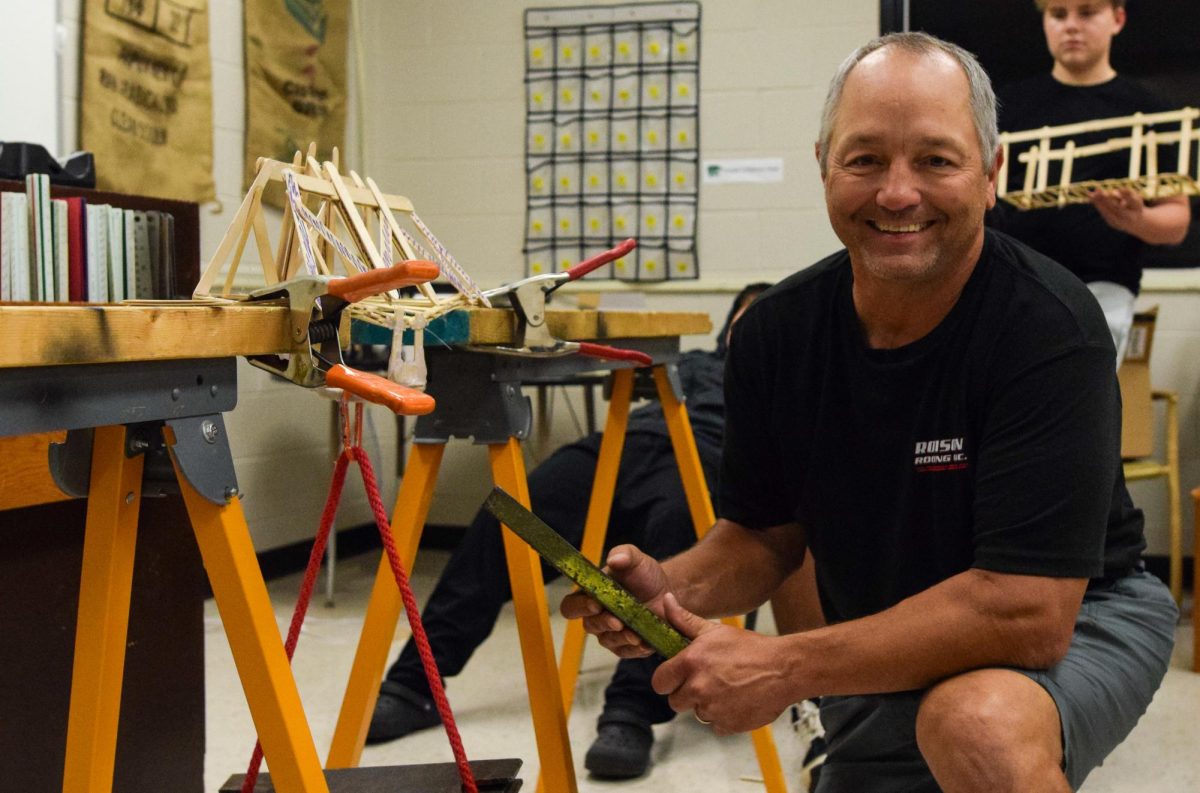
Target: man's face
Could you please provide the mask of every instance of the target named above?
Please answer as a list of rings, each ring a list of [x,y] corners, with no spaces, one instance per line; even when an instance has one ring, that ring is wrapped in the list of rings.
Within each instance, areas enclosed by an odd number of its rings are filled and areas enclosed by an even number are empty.
[[[974,261],[982,245],[984,212],[994,204],[996,165],[986,173],[969,105],[969,81],[959,65],[947,55],[919,55],[887,46],[860,61],[847,78],[835,117],[829,146],[828,171],[823,178],[829,217],[836,234],[847,247],[856,271],[884,281],[915,283],[934,279]]]
[[[1050,0],[1043,14],[1043,26],[1048,48],[1055,61],[1070,72],[1083,73],[1108,60],[1113,37],[1118,34],[1125,24],[1125,8],[1116,8],[1107,0]]]

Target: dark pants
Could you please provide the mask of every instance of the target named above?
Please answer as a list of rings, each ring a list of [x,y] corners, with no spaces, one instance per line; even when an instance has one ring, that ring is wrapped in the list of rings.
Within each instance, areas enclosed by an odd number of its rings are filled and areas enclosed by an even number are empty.
[[[442,677],[453,677],[461,671],[476,648],[490,635],[502,607],[512,597],[499,524],[490,514],[480,510],[448,562],[421,616]],[[625,441],[605,547],[632,542],[655,558],[665,559],[691,546],[696,538],[669,438],[650,434],[630,434]],[[528,474],[532,510],[576,547],[581,543],[589,498],[599,451],[599,435],[594,435],[558,450]],[[620,661],[605,694],[605,711],[628,710],[654,724],[669,721],[674,715],[665,698],[652,692],[650,680],[661,659],[655,657]],[[429,690],[414,642],[410,638],[386,679],[428,696]],[[543,563],[543,574],[548,581],[559,573]]]

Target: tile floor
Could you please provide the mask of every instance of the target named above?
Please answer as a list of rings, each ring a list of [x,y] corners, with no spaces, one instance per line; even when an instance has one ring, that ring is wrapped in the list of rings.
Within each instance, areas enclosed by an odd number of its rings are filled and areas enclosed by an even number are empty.
[[[657,727],[652,769],[640,780],[618,783],[589,779],[581,758],[594,737],[594,724],[614,659],[593,643],[586,653],[569,727],[580,793],[624,791],[721,791],[753,793],[763,789],[750,741],[747,736],[716,737],[689,717]],[[1136,730],[1085,783],[1082,793],[1176,793],[1200,789],[1200,724],[1195,715],[1200,705],[1200,676],[1190,672],[1192,641],[1190,623],[1179,627],[1176,654],[1162,689]],[[512,607],[503,612],[499,626],[460,676],[449,681],[448,693],[469,756],[475,759],[516,757],[524,760],[521,774],[526,790],[533,791],[538,765],[531,723],[529,719]],[[296,677],[321,757],[327,752],[378,558],[373,553],[338,562],[335,606],[325,607],[319,586],[295,658]],[[244,772],[254,741],[253,730],[213,601],[206,603],[207,739],[205,790],[216,791],[230,774]],[[439,728],[364,751],[363,766],[449,761],[453,759],[444,734]],[[447,556],[445,552],[422,551],[412,578],[418,599],[423,602]],[[300,578],[297,574],[271,582],[270,589],[282,629],[286,630]],[[800,759],[785,717],[775,725],[775,739],[793,792]],[[550,602],[556,605],[568,588],[561,582],[551,585]],[[402,624],[392,657],[408,633]],[[559,638],[564,621],[557,616],[551,621]]]

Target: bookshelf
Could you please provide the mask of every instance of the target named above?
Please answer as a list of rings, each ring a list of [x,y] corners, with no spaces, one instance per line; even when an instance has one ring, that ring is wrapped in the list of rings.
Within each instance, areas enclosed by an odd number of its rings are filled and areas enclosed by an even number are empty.
[[[193,202],[164,199],[105,191],[56,185],[51,184],[51,198],[83,197],[89,204],[106,204],[123,209],[159,211],[172,214],[175,224],[175,297],[188,298],[199,279],[200,267],[200,236],[199,205]],[[0,179],[0,192],[25,192],[25,183],[21,181]]]

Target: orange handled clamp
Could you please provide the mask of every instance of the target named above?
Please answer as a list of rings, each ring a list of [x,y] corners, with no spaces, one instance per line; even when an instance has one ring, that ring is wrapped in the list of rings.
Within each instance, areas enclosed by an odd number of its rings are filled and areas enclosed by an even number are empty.
[[[651,357],[639,351],[623,349],[592,343],[568,342],[552,337],[546,324],[545,309],[547,296],[563,284],[577,279],[605,264],[628,254],[637,246],[636,240],[630,238],[611,249],[588,258],[563,272],[533,276],[483,293],[490,301],[494,298],[507,298],[517,316],[518,324],[514,337],[515,343],[513,347],[498,346],[478,349],[506,354],[545,357],[578,354],[605,359],[630,361],[639,366],[649,366],[652,362]]]
[[[289,308],[289,322],[292,347],[286,357],[275,355],[248,356],[251,364],[305,387],[323,387],[340,388],[367,401],[383,405],[401,415],[425,415],[435,408],[434,399],[427,394],[381,377],[349,368],[343,364],[339,334],[340,313],[350,304],[375,294],[431,281],[440,274],[439,266],[429,261],[413,260],[344,277],[306,275],[257,290],[248,296],[249,301],[285,300]]]

